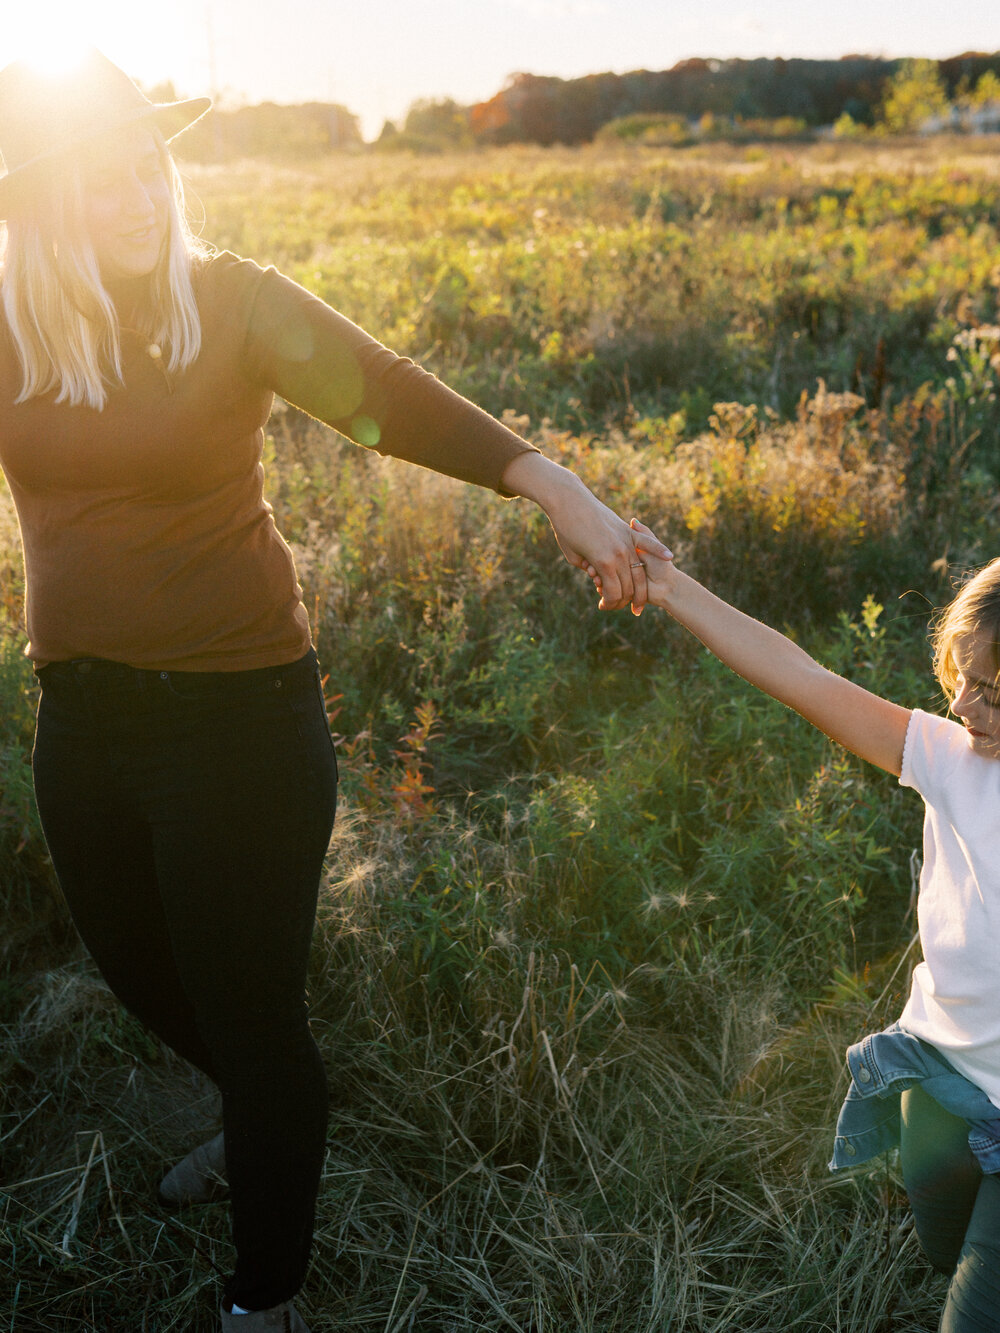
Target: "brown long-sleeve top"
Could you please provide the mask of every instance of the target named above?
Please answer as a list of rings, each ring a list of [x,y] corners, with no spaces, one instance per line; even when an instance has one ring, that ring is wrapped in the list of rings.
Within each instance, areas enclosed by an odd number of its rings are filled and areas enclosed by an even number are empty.
[[[28,653],[35,663],[98,656],[148,669],[230,671],[296,661],[310,646],[309,626],[290,550],[278,532],[263,493],[263,430],[275,393],[363,445],[496,490],[508,462],[531,446],[415,364],[396,356],[334,310],[272,269],[223,253],[196,265],[195,288],[202,324],[202,349],[195,363],[171,385],[141,338],[122,327],[124,388],[111,388],[104,410],[54,403],[54,392],[15,406],[22,377],[9,331],[0,317],[0,460],[18,512],[25,558]]]

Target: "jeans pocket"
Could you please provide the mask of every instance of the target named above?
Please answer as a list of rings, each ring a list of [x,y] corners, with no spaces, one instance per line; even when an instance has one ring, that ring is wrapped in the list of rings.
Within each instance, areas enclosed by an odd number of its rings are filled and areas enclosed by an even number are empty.
[[[321,674],[317,663],[310,682],[297,682],[297,687],[286,696],[295,714],[300,737],[307,746],[317,746],[318,751],[328,761],[332,757],[336,774],[336,761],[335,748],[327,711]]]

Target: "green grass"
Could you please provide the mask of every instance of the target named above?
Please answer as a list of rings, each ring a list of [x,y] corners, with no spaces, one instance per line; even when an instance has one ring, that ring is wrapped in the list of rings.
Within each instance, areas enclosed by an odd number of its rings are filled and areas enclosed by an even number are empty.
[[[832,1178],[826,1169],[848,1042],[898,1014],[912,961],[911,854],[920,841],[920,802],[737,680],[662,616],[600,616],[588,583],[560,560],[544,517],[532,509],[369,455],[287,410],[269,424],[268,490],[298,562],[324,668],[343,774],[343,802],[322,895],[310,977],[315,1029],[335,1084],[315,1261],[301,1303],[315,1333],[336,1329],[577,1331],[914,1333],[934,1325],[943,1288],[919,1257],[894,1163]],[[926,646],[928,615],[960,570],[995,555],[998,421],[990,346],[974,330],[998,314],[998,179],[991,158],[852,144],[841,149],[511,151],[429,159],[335,159],[309,170],[257,165],[195,173],[211,239],[287,269],[377,334],[500,412],[622,512],[649,520],[695,574],[859,682],[910,705],[939,707]],[[216,1129],[214,1093],[120,1010],[81,951],[50,873],[30,797],[31,673],[24,661],[17,531],[0,490],[0,912],[0,1328],[23,1332],[213,1330],[218,1276],[232,1260],[225,1207],[161,1213],[150,1190],[164,1164]]]
[[[995,305],[1000,187],[989,157],[971,157],[964,143],[950,157],[865,146],[661,151],[606,147],[570,152],[517,149],[434,160],[328,159],[309,172],[255,165],[224,174],[192,168],[193,184],[203,199],[211,239],[266,262],[275,262],[395,348],[417,355],[492,411],[544,412],[564,424],[589,426],[609,415],[683,410],[697,430],[717,399],[753,400],[790,415],[801,392],[822,378],[836,388],[859,388],[876,404],[886,386],[906,393],[936,375],[951,335],[971,317],[987,317]]]

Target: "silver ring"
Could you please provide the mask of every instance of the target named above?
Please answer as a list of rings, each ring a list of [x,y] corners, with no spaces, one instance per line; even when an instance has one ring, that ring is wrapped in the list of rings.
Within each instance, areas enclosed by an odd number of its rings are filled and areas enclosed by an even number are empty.
[[[640,567],[645,568],[644,562],[635,562],[630,564],[630,568],[638,568]]]

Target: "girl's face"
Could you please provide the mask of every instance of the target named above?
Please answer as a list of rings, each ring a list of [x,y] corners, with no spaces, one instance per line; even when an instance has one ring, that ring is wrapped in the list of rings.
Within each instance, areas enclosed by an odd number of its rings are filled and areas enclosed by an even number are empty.
[[[953,660],[958,673],[955,685],[956,692],[951,704],[951,710],[965,725],[972,749],[986,757],[1000,759],[1000,682],[993,643],[983,638],[956,639],[953,649]]]
[[[81,164],[84,223],[104,279],[134,278],[148,275],[156,266],[166,240],[169,222],[170,184],[165,176],[157,143],[148,129],[137,125],[87,148]]]

